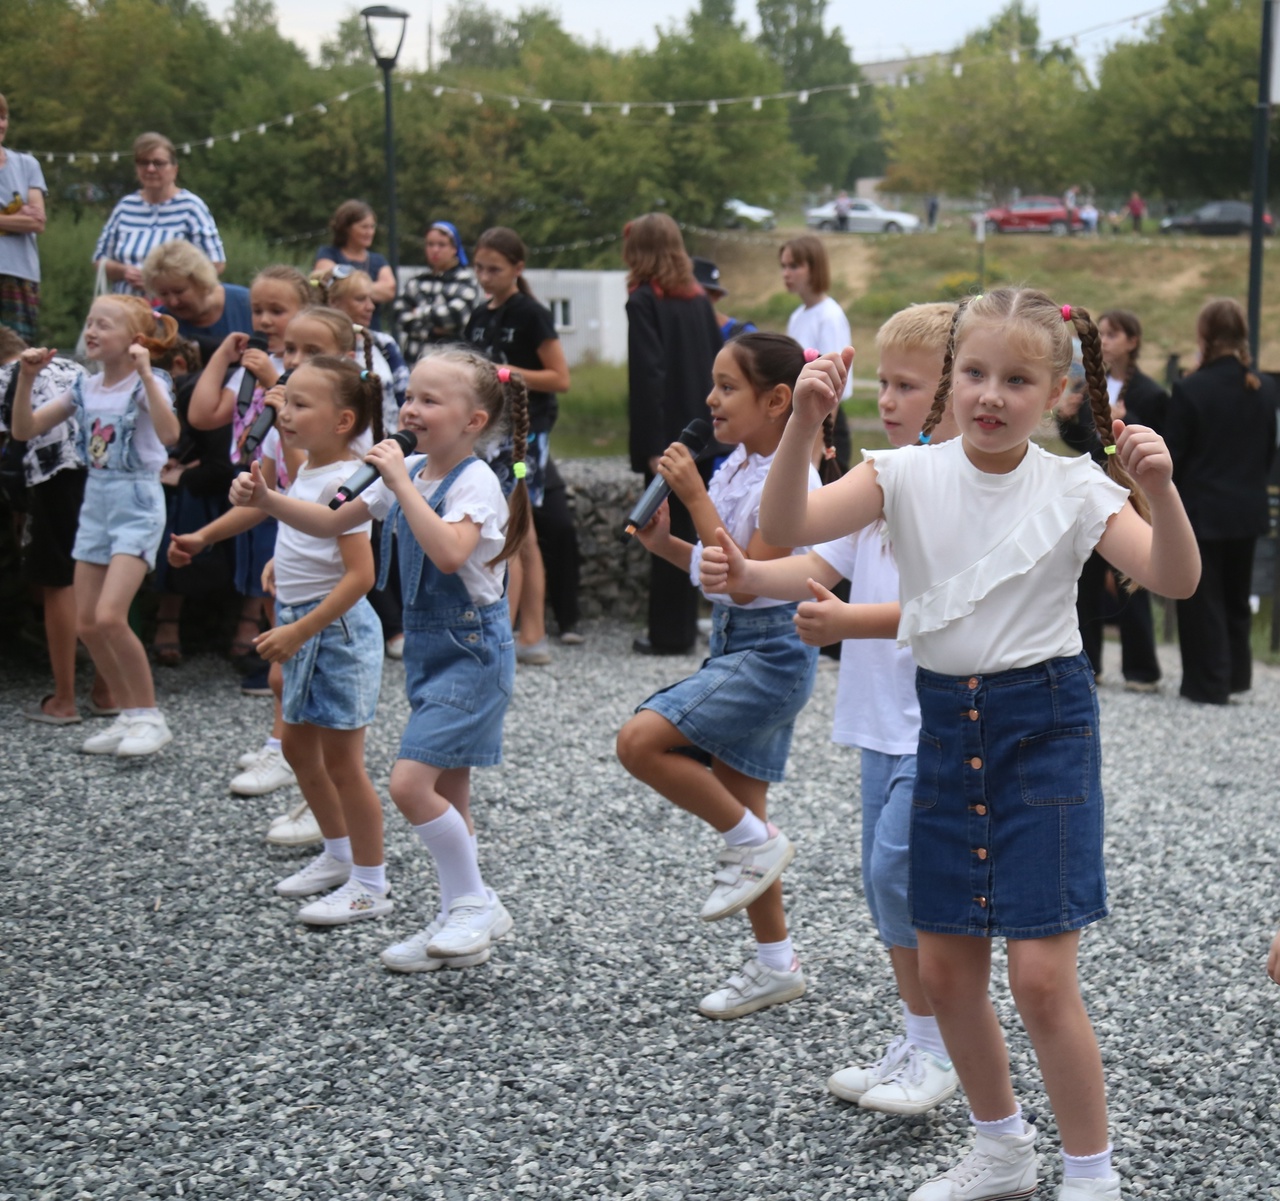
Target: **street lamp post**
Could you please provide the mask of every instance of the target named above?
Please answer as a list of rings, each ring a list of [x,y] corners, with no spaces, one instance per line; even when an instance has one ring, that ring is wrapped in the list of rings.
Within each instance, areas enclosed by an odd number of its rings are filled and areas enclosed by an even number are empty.
[[[391,77],[404,41],[406,24],[409,14],[401,9],[384,5],[365,7],[361,13],[372,53],[383,74],[383,83],[385,122],[385,150],[387,185],[388,260],[398,285],[398,249],[395,154],[394,148]]]

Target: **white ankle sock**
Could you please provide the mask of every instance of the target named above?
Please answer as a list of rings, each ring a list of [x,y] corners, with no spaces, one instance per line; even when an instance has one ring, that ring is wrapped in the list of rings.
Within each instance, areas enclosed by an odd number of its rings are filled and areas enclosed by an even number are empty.
[[[737,825],[722,834],[725,844],[730,847],[754,845],[758,846],[769,840],[768,825],[748,809],[743,817]]]
[[[281,740],[273,737],[268,737],[264,744],[263,751],[281,752],[282,748]]]
[[[126,708],[121,711],[124,716],[129,718],[142,717],[157,717],[161,716],[159,709],[154,707]]]
[[[939,1059],[949,1061],[949,1057],[938,1026],[936,1018],[932,1015],[914,1015],[903,1002],[902,1009],[906,1036],[909,1042]]]
[[[1088,1156],[1070,1156],[1064,1150],[1060,1152],[1064,1165],[1064,1177],[1072,1178],[1106,1179],[1112,1175],[1111,1161],[1113,1148],[1109,1145],[1104,1151]]]
[[[460,897],[470,895],[486,897],[487,893],[477,863],[475,845],[464,820],[457,810],[450,807],[440,818],[412,827],[434,860],[441,885],[441,910],[447,914],[451,904]]]
[[[352,863],[352,852],[349,836],[337,839],[324,839],[324,849],[331,857],[340,862],[347,863]]]
[[[992,1121],[980,1121],[971,1112],[969,1116],[971,1122],[978,1131],[990,1137],[998,1137],[1008,1135],[1021,1135],[1025,1132],[1021,1106],[1018,1107],[1014,1114],[1003,1119]]]
[[[351,878],[357,881],[371,892],[382,894],[387,893],[387,885],[385,863],[374,866],[360,865],[353,865]]]
[[[776,971],[790,971],[795,957],[791,938],[787,937],[780,942],[764,943],[757,942],[756,960],[763,965]]]

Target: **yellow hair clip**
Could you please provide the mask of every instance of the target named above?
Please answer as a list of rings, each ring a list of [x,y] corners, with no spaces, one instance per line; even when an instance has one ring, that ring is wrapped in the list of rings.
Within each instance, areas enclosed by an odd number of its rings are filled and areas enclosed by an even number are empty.
[[[1106,455],[1115,455],[1117,452],[1117,448],[1114,444],[1106,446],[1104,449]]]
[[[513,464],[513,474],[517,480],[524,480],[527,474],[527,464],[523,461],[519,461]]]

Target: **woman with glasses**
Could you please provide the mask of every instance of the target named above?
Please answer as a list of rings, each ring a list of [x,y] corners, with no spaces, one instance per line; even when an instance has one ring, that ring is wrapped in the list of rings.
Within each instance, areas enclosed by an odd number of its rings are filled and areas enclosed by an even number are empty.
[[[372,297],[376,305],[368,328],[381,331],[381,306],[395,297],[397,286],[395,276],[386,258],[371,250],[377,228],[376,217],[371,207],[360,200],[346,200],[338,207],[330,221],[332,243],[318,248],[312,276],[323,276],[333,271],[335,279],[342,278],[336,271],[342,267],[364,272],[373,282]]]
[[[157,132],[142,133],[134,142],[134,161],[141,189],[122,198],[110,214],[93,254],[94,265],[103,265],[114,292],[145,296],[142,266],[151,250],[169,240],[186,239],[202,250],[220,274],[225,267],[225,252],[216,223],[204,202],[193,193],[177,186],[178,169],[174,144]]]

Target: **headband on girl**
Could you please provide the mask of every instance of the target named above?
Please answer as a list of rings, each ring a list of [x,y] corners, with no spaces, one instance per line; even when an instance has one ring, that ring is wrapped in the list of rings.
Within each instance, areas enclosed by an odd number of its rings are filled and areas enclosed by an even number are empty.
[[[505,367],[501,367],[497,369],[497,377],[502,384],[509,384],[511,377],[511,372],[509,368]]]
[[[1064,322],[1068,323],[1072,322],[1072,307],[1069,305],[1063,305],[1061,311]]]
[[[820,357],[820,352],[813,348],[806,348],[803,353],[804,361],[807,363],[813,362]]]
[[[464,266],[468,265],[468,261],[459,232],[451,222],[445,221],[437,221],[432,223],[430,228],[436,230],[447,233],[453,242],[460,264]]]

